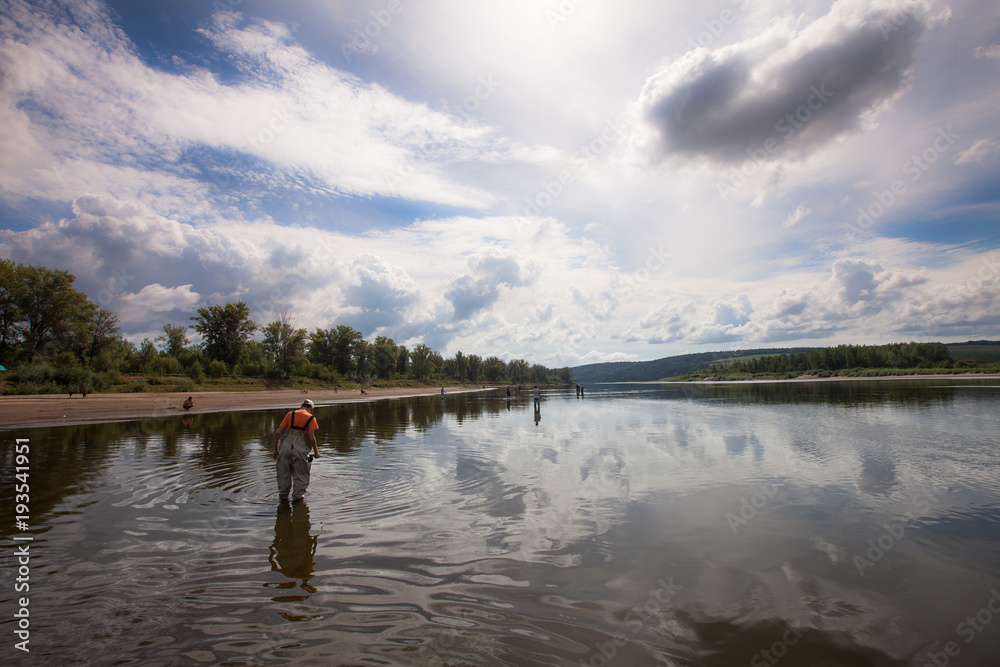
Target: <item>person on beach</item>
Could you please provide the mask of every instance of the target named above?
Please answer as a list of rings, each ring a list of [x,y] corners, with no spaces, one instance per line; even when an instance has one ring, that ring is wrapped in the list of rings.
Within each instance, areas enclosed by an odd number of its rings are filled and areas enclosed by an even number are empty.
[[[74,391],[74,389],[72,385],[70,385],[69,384],[68,389],[69,398],[72,398]]]
[[[276,471],[280,502],[288,501],[290,493],[293,503],[302,500],[310,481],[311,459],[320,457],[315,435],[318,425],[313,415],[314,404],[309,398],[302,402],[300,408],[287,413],[275,432],[273,440],[273,458],[277,464]],[[308,455],[312,449],[312,456]]]
[[[193,399],[190,395],[184,402],[182,406],[185,411],[190,410],[193,406]]]

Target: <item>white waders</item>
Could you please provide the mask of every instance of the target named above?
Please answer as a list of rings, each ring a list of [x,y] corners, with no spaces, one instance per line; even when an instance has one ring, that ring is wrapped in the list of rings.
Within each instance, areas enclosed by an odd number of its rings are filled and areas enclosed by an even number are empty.
[[[283,435],[279,448],[279,455],[276,468],[279,498],[283,500],[288,498],[294,485],[293,501],[301,500],[305,493],[309,484],[311,463],[308,458],[312,449],[305,430],[289,429]]]

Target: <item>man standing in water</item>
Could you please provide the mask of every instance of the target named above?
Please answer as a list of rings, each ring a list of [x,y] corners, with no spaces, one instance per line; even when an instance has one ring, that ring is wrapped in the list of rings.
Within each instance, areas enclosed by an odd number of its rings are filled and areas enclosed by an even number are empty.
[[[318,425],[313,415],[314,402],[306,398],[298,409],[287,413],[275,433],[273,440],[273,457],[276,462],[277,480],[280,501],[287,501],[291,492],[293,502],[302,500],[310,481],[311,458],[320,458],[315,435]],[[311,448],[313,455],[308,455]]]

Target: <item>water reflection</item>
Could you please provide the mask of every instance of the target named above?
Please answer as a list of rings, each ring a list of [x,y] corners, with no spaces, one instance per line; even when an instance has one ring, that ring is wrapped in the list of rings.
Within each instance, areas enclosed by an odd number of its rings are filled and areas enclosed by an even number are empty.
[[[585,402],[571,389],[545,391],[545,428],[529,393],[458,395],[316,407],[320,450],[307,503],[277,505],[270,437],[286,410],[190,415],[167,420],[31,430],[32,458],[32,509],[35,543],[45,558],[44,578],[32,592],[40,635],[48,638],[41,661],[59,665],[95,646],[123,663],[292,664],[748,664],[777,644],[788,664],[923,665],[928,648],[955,639],[955,624],[979,609],[1000,581],[1000,393],[983,383],[891,383],[763,385],[589,385]],[[1000,634],[983,632],[961,650],[964,664],[996,664]],[[10,531],[12,437],[0,443],[2,525]],[[88,621],[107,612],[128,626]],[[857,556],[871,560],[859,573]]]
[[[308,504],[304,500],[295,503],[283,502],[278,506],[274,530],[274,539],[270,547],[268,558],[272,569],[295,581],[274,585],[278,589],[300,588],[308,593],[315,593],[316,589],[309,584],[314,571],[318,536],[310,533],[311,527]],[[290,593],[271,598],[276,602],[305,601],[309,595],[296,595]]]

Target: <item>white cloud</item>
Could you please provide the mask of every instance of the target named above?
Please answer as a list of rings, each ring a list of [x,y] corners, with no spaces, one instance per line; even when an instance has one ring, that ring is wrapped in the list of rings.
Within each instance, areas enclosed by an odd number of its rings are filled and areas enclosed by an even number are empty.
[[[201,31],[182,48],[150,31],[134,44],[97,0],[69,0],[62,15],[43,13],[15,0],[0,7],[0,202],[13,220],[0,233],[0,255],[72,271],[93,299],[105,295],[134,335],[184,320],[184,309],[243,298],[261,321],[284,308],[305,328],[341,323],[442,350],[520,356],[557,365],[588,359],[648,358],[701,349],[788,340],[849,342],[919,335],[930,320],[954,335],[986,335],[1000,310],[987,281],[970,290],[964,272],[977,273],[975,247],[990,248],[991,192],[998,102],[991,48],[997,5],[986,0],[956,0],[951,21],[923,2],[748,3],[586,3],[553,30],[538,3],[411,3],[348,61],[337,44],[384,2],[306,4],[294,20],[276,4],[266,20],[252,16],[253,2],[210,19],[203,4]],[[843,228],[882,191],[949,126],[960,136],[869,230],[870,237],[844,250]],[[737,13],[717,34],[700,34],[723,7]],[[520,216],[542,191],[552,198],[536,218]],[[722,173],[739,193],[723,199],[717,186]],[[631,150],[657,169],[637,168]],[[475,211],[458,217],[441,206]]]
[[[0,92],[0,114],[7,120],[0,165],[7,188],[28,197],[64,197],[76,187],[123,196],[125,183],[118,182],[118,167],[140,171],[150,181],[145,188],[151,196],[181,198],[185,205],[203,200],[210,186],[201,182],[205,175],[185,162],[194,148],[221,152],[202,156],[225,195],[239,195],[239,187],[258,181],[273,187],[317,187],[332,195],[383,196],[480,209],[497,203],[496,196],[468,179],[469,170],[456,169],[456,164],[516,162],[541,159],[542,153],[503,138],[494,129],[434,110],[421,102],[410,102],[381,87],[324,64],[295,44],[286,25],[245,19],[233,13],[220,14],[202,32],[231,62],[244,69],[244,79],[226,85],[202,69],[176,75],[148,68],[136,57],[126,38],[95,3],[83,18],[85,30],[44,18],[16,1],[14,8],[31,15],[32,31],[22,33],[15,24],[4,24],[0,61],[18,76],[6,77]],[[25,111],[20,102],[27,100],[44,113]],[[153,171],[136,167],[155,164]]]
[[[784,220],[781,226],[783,229],[787,229],[797,224],[810,214],[813,211],[804,204],[799,204],[795,211]]]
[[[192,290],[191,283],[170,288],[155,283],[144,286],[138,293],[124,293],[120,295],[120,303],[116,309],[119,316],[119,324],[125,327],[135,323],[146,324],[150,315],[168,316],[172,313],[184,318],[192,312],[200,300],[200,296]],[[101,299],[100,293],[97,300]]]
[[[981,163],[988,159],[991,156],[1000,152],[1000,143],[992,137],[978,140],[969,148],[956,154],[953,162],[958,165]]]

